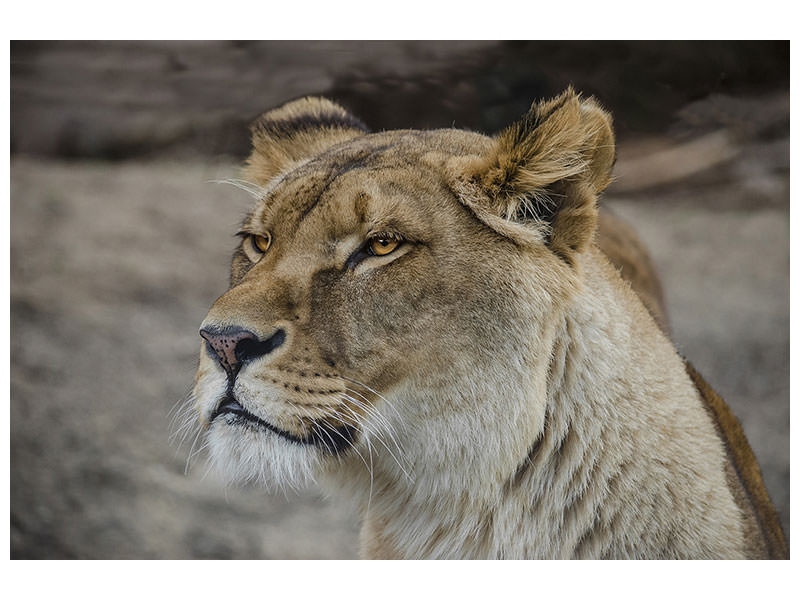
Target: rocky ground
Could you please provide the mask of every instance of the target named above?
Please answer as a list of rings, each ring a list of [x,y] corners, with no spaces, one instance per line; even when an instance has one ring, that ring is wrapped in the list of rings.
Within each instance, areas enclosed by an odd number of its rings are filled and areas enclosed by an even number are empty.
[[[203,155],[139,158],[115,162],[54,157],[59,152],[43,150],[50,141],[17,137],[18,150],[11,161],[11,556],[19,558],[354,558],[357,546],[357,523],[351,514],[311,489],[298,495],[268,495],[257,489],[223,489],[199,456],[186,470],[190,444],[170,444],[170,412],[190,385],[200,341],[196,330],[212,301],[225,289],[232,234],[250,198],[238,189],[211,181],[236,176],[234,160]],[[649,246],[663,280],[675,343],[727,400],[741,420],[762,467],[766,484],[789,534],[789,355],[788,91],[745,95],[706,95],[674,112],[669,127],[660,133],[626,137],[620,144],[617,177],[603,202],[636,227]]]

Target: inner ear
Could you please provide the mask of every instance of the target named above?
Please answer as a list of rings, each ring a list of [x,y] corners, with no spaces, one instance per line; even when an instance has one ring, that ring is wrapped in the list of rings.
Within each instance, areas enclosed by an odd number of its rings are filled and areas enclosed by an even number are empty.
[[[522,223],[542,222],[551,223],[559,209],[560,203],[555,197],[558,194],[550,194],[546,191],[543,193],[530,194],[518,198],[513,214],[508,216],[510,220]]]
[[[544,243],[550,245],[552,242],[551,238],[552,234],[552,224],[559,209],[559,202],[549,195],[538,194],[521,198],[517,204],[513,214],[509,216],[509,220],[524,226],[536,227],[540,229]]]
[[[243,173],[245,179],[262,186],[275,177],[300,163],[324,152],[333,146],[368,133],[368,129],[361,121],[337,104],[325,98],[306,97],[287,103],[260,116],[251,126],[252,150]]]

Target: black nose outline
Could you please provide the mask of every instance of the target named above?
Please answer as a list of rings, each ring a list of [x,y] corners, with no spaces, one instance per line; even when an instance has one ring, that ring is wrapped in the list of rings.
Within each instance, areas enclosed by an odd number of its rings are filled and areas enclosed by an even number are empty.
[[[238,326],[219,327],[208,327],[201,329],[199,333],[205,339],[207,352],[226,372],[230,380],[234,379],[242,367],[246,363],[271,352],[282,345],[287,337],[284,329],[280,328],[267,339],[259,340],[254,332]],[[224,350],[219,347],[220,338],[236,340],[232,352],[232,357]]]
[[[284,329],[278,329],[273,335],[263,341],[259,341],[256,337],[243,339],[237,343],[234,352],[236,359],[242,364],[269,353],[283,344],[286,338],[286,334]]]

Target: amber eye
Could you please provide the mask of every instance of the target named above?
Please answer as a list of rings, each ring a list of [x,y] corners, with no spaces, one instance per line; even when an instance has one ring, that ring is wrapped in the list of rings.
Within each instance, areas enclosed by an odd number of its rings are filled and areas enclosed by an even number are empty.
[[[383,256],[392,252],[401,244],[401,240],[383,237],[379,237],[370,240],[368,247],[370,254],[377,256]]]
[[[262,254],[266,252],[270,246],[271,242],[271,237],[269,233],[263,235],[250,235],[250,241],[254,251],[258,253]]]

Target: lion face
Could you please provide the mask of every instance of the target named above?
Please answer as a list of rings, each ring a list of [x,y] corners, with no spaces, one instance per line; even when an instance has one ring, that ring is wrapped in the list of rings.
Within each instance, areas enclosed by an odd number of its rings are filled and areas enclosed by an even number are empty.
[[[402,455],[399,430],[422,432],[434,448],[439,434],[429,423],[451,421],[454,414],[486,422],[497,407],[481,404],[474,394],[453,395],[450,391],[475,385],[487,368],[504,371],[501,387],[524,372],[524,356],[535,354],[535,344],[541,333],[537,318],[546,321],[575,283],[574,264],[562,250],[556,251],[552,211],[542,220],[511,208],[533,196],[513,191],[513,180],[498,181],[497,143],[481,135],[455,131],[364,133],[359,122],[329,101],[304,99],[266,114],[254,126],[254,150],[248,177],[262,187],[262,195],[240,228],[240,243],[233,256],[230,289],[216,301],[199,329],[203,340],[194,389],[195,407],[209,437],[212,460],[230,480],[258,480],[266,484],[301,484],[329,466],[373,446]],[[507,187],[516,200],[502,200],[491,185]]]

